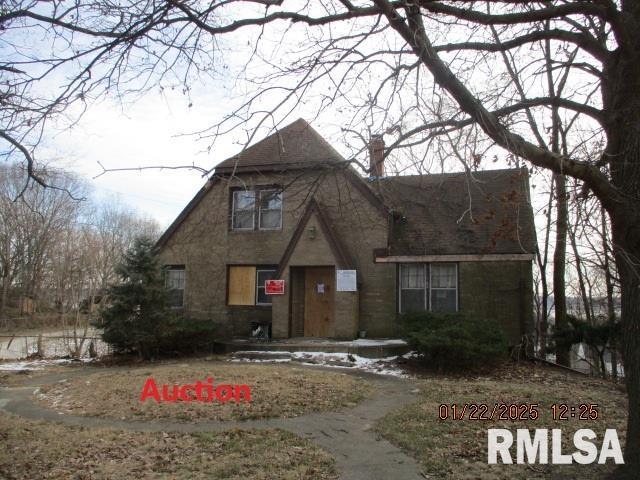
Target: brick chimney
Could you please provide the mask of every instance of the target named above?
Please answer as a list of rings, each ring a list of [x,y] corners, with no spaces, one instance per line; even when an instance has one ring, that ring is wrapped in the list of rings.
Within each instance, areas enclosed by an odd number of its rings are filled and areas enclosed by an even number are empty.
[[[382,133],[376,135],[372,135],[370,140],[369,147],[370,173],[370,177],[384,177],[385,173],[384,162],[384,152],[385,144]]]

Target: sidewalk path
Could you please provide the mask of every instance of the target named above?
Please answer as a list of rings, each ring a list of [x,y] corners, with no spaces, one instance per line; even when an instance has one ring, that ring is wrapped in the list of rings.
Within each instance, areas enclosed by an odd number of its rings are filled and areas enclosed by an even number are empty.
[[[424,479],[419,466],[413,459],[385,440],[378,437],[373,428],[376,421],[390,411],[415,400],[413,392],[414,385],[410,380],[346,370],[339,371],[366,378],[373,386],[376,392],[355,407],[337,412],[314,413],[294,418],[279,418],[260,420],[215,422],[205,421],[196,424],[161,421],[135,421],[83,416],[59,413],[36,404],[33,400],[33,393],[37,387],[54,383],[62,379],[86,375],[97,371],[89,367],[78,371],[52,374],[30,380],[20,387],[0,388],[0,408],[30,419],[50,421],[76,426],[109,428],[136,431],[191,432],[222,431],[234,428],[251,429],[267,429],[280,428],[294,433],[313,442],[334,455],[342,480],[413,480]],[[117,371],[116,367],[99,371]]]

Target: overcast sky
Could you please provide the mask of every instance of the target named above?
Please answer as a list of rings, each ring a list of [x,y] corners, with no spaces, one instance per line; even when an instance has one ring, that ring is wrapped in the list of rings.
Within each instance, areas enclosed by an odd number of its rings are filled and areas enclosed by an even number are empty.
[[[210,152],[206,151],[207,144],[197,141],[195,137],[182,135],[206,126],[210,120],[223,115],[220,98],[214,87],[209,96],[193,99],[194,106],[189,109],[187,100],[180,94],[161,95],[153,92],[123,107],[114,101],[106,101],[91,107],[75,127],[60,131],[41,154],[53,160],[55,165],[75,172],[87,180],[98,198],[118,200],[158,220],[163,227],[168,225],[182,209],[204,182],[200,172],[189,170],[176,170],[128,172],[112,172],[93,178],[102,172],[99,162],[107,168],[116,168],[160,165],[173,166],[194,164],[208,169],[238,151],[240,147],[229,139]]]
[[[127,167],[196,165],[208,169],[240,151],[246,138],[244,132],[240,131],[217,142],[215,149],[207,151],[208,143],[189,134],[207,127],[230,112],[225,91],[212,85],[207,91],[194,92],[189,100],[179,92],[158,93],[154,91],[123,106],[113,100],[107,100],[91,106],[75,126],[62,128],[39,153],[56,166],[76,172],[88,182],[97,198],[108,200],[115,199],[134,208],[139,212],[155,218],[163,227],[168,226],[204,183],[202,173],[194,170],[144,170],[137,172],[111,172],[98,176],[102,172],[101,163],[106,169]],[[339,129],[338,125],[314,122],[313,126],[330,140]],[[301,116],[310,121],[310,116],[300,111],[289,117],[290,122]],[[333,141],[334,147],[340,151],[340,143]],[[252,144],[265,136],[257,135]]]

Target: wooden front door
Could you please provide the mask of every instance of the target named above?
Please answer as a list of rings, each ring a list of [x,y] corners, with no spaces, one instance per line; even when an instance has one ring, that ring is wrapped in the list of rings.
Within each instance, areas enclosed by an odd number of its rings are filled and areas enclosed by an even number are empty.
[[[304,337],[329,337],[333,336],[334,328],[334,306],[335,284],[335,271],[333,267],[307,267],[305,270],[305,292],[304,315]]]

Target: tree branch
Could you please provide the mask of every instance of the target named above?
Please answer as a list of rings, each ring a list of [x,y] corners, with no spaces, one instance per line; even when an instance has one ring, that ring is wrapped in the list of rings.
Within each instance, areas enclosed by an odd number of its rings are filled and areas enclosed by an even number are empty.
[[[600,196],[605,206],[613,209],[621,195],[598,168],[588,163],[574,160],[539,147],[527,141],[521,136],[510,131],[499,123],[498,116],[486,109],[482,104],[439,57],[426,34],[419,7],[415,6],[406,7],[407,21],[404,20],[387,0],[373,0],[381,8],[391,25],[413,49],[417,56],[431,73],[438,85],[449,93],[458,104],[483,130],[492,140],[502,147],[540,167],[547,168],[555,172],[568,174],[583,181]]]
[[[483,25],[510,25],[522,23],[529,23],[561,18],[570,15],[586,15],[595,16],[605,21],[611,20],[612,11],[604,6],[593,2],[584,1],[568,3],[514,13],[498,14],[490,14],[471,9],[465,9],[436,1],[430,0],[419,0],[419,6],[432,13],[438,13],[452,16],[458,19],[464,20]],[[519,3],[530,4],[534,2],[516,2]]]
[[[604,61],[610,52],[597,41],[594,37],[559,29],[552,29],[546,31],[542,30],[529,33],[500,43],[472,42],[454,43],[439,45],[433,47],[436,52],[443,52],[465,50],[475,50],[493,52],[504,51],[519,47],[526,44],[548,39],[570,42],[577,45],[599,60]]]

